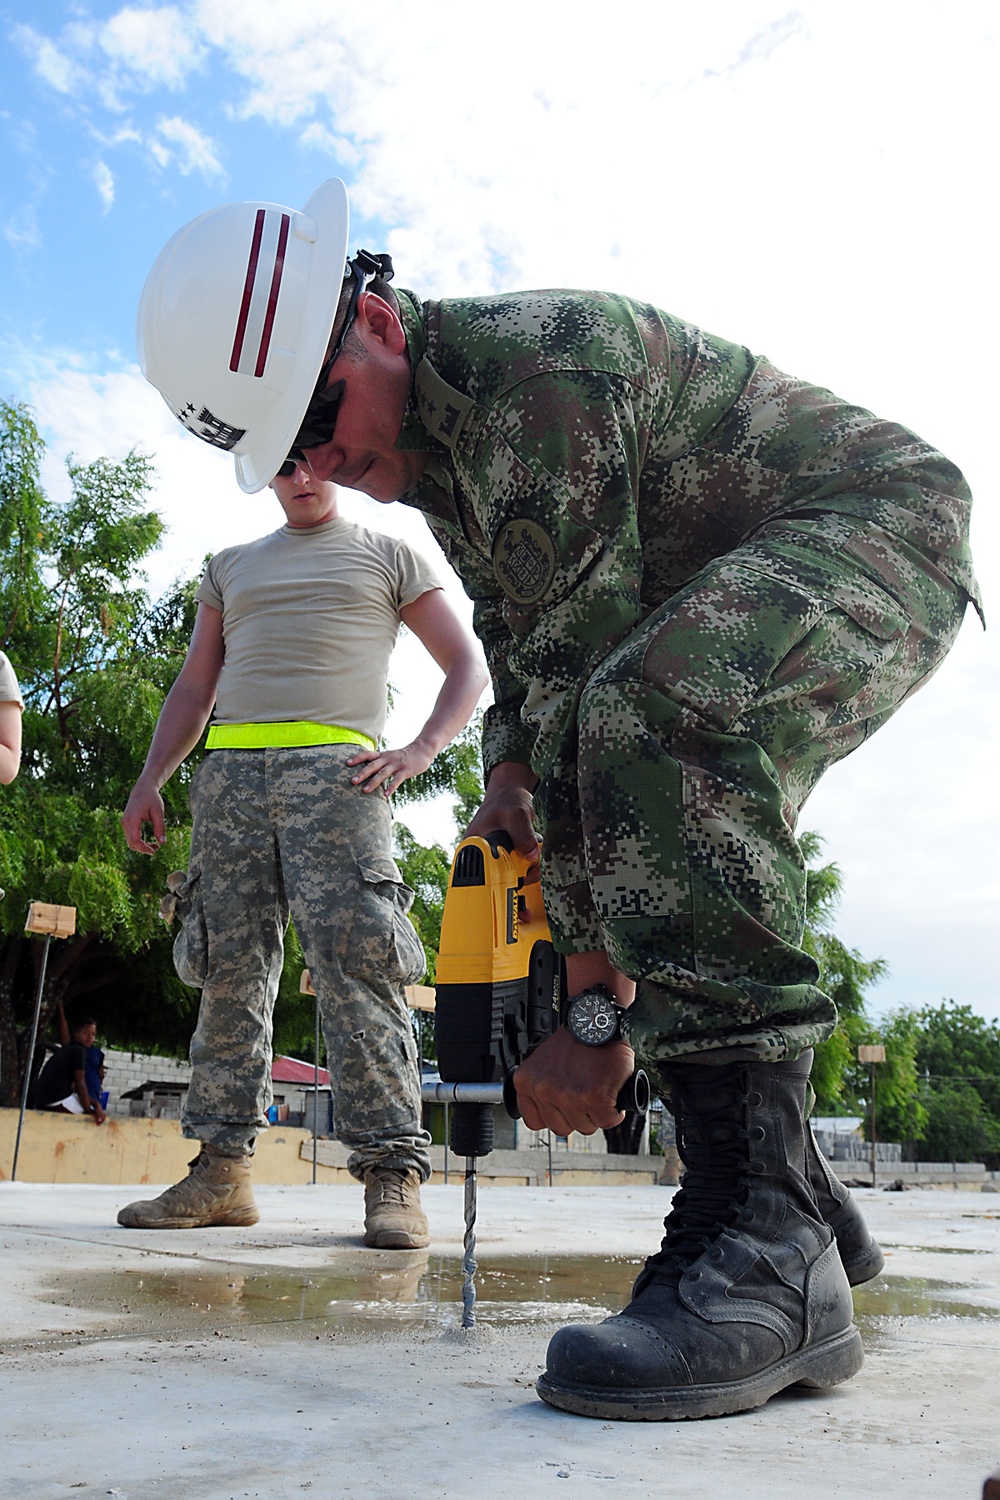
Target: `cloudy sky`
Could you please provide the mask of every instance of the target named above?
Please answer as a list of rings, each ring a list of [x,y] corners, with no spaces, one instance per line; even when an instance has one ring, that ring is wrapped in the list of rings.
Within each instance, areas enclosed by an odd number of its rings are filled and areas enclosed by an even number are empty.
[[[168,235],[200,211],[225,200],[264,199],[299,207],[325,176],[343,176],[352,197],[352,244],[392,252],[400,281],[425,297],[546,286],[603,287],[648,299],[922,434],[965,469],[978,500],[973,536],[988,609],[999,598],[995,469],[997,28],[993,6],[892,0],[708,0],[698,5],[639,0],[614,12],[560,0],[512,0],[495,7],[441,0],[361,6],[342,0],[199,0],[167,5],[0,0],[2,176],[0,180],[0,394],[33,405],[49,444],[48,488],[64,494],[64,456],[120,455],[135,445],[156,456],[156,502],[171,530],[150,577],[156,588],[195,569],[206,552],[273,528],[273,501],[239,494],[227,459],[185,435],[135,367],[133,316],[145,274]],[[939,677],[859,754],[832,772],[807,806],[803,824],[821,831],[847,882],[838,930],[852,944],[891,963],[877,1006],[959,999],[998,1017],[998,640],[971,619]],[[346,494],[348,513],[433,549],[419,516]],[[409,734],[433,686],[411,651],[394,672],[406,684],[396,731]]]

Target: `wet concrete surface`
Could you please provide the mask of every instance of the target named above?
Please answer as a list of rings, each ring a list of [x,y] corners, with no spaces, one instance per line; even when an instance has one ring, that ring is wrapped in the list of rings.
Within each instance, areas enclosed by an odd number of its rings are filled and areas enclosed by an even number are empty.
[[[130,1500],[214,1500],[315,1495],[481,1500],[508,1489],[527,1497],[667,1494],[696,1500],[733,1490],[749,1500],[800,1500],[803,1494],[907,1500],[978,1498],[984,1476],[1000,1464],[996,1371],[1000,1366],[1000,1219],[977,1193],[858,1194],[886,1251],[887,1275],[855,1291],[856,1312],[866,1347],[866,1366],[855,1379],[829,1392],[790,1391],[758,1411],[702,1423],[622,1424],[570,1417],[543,1406],[533,1391],[551,1333],[567,1321],[593,1321],[622,1305],[643,1255],[654,1248],[670,1190],[647,1188],[491,1189],[481,1195],[477,1329],[461,1331],[461,1192],[440,1186],[425,1193],[434,1238],[428,1252],[370,1252],[359,1245],[359,1195],[348,1188],[261,1190],[262,1223],[249,1230],[159,1234],[119,1230],[113,1216],[133,1190],[2,1185],[0,1195],[1,1500],[112,1493]]]
[[[266,1325],[310,1325],[297,1333],[335,1330],[371,1335],[387,1325],[442,1331],[460,1326],[462,1270],[456,1258],[419,1252],[368,1254],[339,1256],[327,1273],[248,1271],[245,1266],[213,1264],[212,1270],[168,1271],[132,1268],[100,1273],[63,1272],[39,1288],[39,1300],[54,1307],[80,1308],[120,1322],[119,1336],[137,1337],[245,1330]],[[476,1323],[489,1329],[545,1321],[595,1321],[624,1306],[642,1262],[618,1258],[547,1256],[481,1265],[477,1273]],[[883,1275],[854,1291],[855,1318],[863,1333],[877,1338],[902,1320],[981,1320],[1000,1324],[1000,1309],[966,1299],[977,1291],[975,1281],[950,1281],[914,1276]]]

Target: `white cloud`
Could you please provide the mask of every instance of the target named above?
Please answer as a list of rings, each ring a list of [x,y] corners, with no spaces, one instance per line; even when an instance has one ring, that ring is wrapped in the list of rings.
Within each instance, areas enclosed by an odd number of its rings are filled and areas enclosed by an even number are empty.
[[[99,160],[93,168],[92,177],[103,205],[104,213],[109,212],[114,202],[115,194],[115,183],[113,174],[103,160]]]
[[[178,116],[159,118],[155,127],[160,138],[150,138],[149,148],[160,166],[165,167],[173,161],[184,176],[197,171],[207,178],[225,176],[224,170],[218,158],[216,144],[190,122]]]
[[[231,459],[202,445],[179,426],[158,394],[134,367],[103,374],[79,368],[72,356],[61,352],[47,368],[37,370],[29,397],[48,445],[43,472],[44,487],[53,498],[64,499],[69,492],[64,460],[71,454],[84,463],[100,456],[120,459],[135,446],[151,456],[157,473],[149,504],[163,515],[169,527],[163,547],[151,560],[148,570],[154,594],[164,590],[176,576],[191,576],[199,567],[205,554],[237,541],[248,540],[273,528],[269,491],[262,497],[244,497],[235,484]]]
[[[127,70],[135,80],[150,88],[161,84],[173,90],[181,87],[191,72],[203,65],[205,50],[189,20],[177,7],[143,8],[126,6],[107,21],[100,33],[100,45],[109,58]]]
[[[36,209],[33,204],[27,204],[7,220],[3,228],[4,237],[14,250],[19,251],[38,249],[42,242]]]
[[[14,27],[12,33],[14,40],[31,61],[40,77],[57,91],[63,94],[74,94],[86,82],[86,73],[77,60],[61,49],[49,38],[42,36],[29,25],[23,24]]]
[[[346,136],[332,132],[324,125],[318,121],[314,121],[299,134],[299,144],[312,148],[339,159],[342,164],[353,165],[359,162],[360,154],[354,143]]]

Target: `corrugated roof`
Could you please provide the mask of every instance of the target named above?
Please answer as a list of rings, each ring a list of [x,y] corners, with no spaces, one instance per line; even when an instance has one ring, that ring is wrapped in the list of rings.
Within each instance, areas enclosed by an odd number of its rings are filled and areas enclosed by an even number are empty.
[[[273,1060],[271,1075],[274,1082],[313,1085],[315,1074],[314,1065],[286,1056],[279,1056]],[[330,1087],[330,1072],[321,1066],[318,1073],[320,1087]]]

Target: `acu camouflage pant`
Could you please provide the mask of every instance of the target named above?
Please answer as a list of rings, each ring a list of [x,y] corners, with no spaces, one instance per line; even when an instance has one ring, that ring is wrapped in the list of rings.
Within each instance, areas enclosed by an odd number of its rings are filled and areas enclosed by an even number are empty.
[[[319,999],[331,1075],[336,1134],[353,1149],[348,1168],[359,1178],[374,1163],[417,1168],[423,1180],[429,1175],[428,1134],[422,1129],[416,1046],[402,986],[422,977],[426,961],[416,932],[405,914],[412,898],[391,855],[391,811],[386,799],[351,785],[350,744],[314,748],[211,751],[198,770],[191,792],[193,827],[190,870],[178,898],[183,927],[175,946],[175,963],[184,982],[202,985],[202,998],[190,1055],[194,1070],[184,1112],[184,1135],[240,1152],[267,1126],[266,1110],[271,1100],[272,1014],[282,967],[282,940],[291,909]]]
[[[657,609],[603,662],[582,689],[577,733],[535,795],[545,831],[545,903],[557,947],[566,953],[606,948],[614,964],[638,983],[626,1026],[640,1059],[649,1065],[684,1054],[712,1052],[723,1057],[791,1058],[832,1033],[835,1005],[818,987],[816,962],[801,949],[806,872],[794,832],[799,811],[823,771],[872,734],[939,665],[958,632],[967,595],[909,544],[851,516],[829,515],[768,523],[751,540],[711,563]]]

